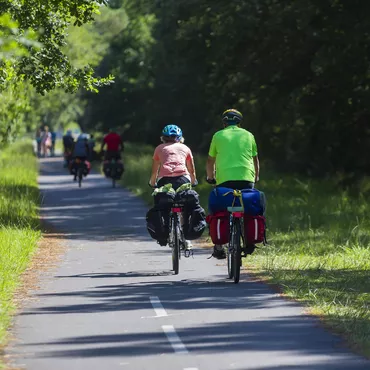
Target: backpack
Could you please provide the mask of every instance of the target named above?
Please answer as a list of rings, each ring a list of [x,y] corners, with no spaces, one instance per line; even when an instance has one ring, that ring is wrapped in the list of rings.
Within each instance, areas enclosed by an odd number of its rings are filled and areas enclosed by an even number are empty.
[[[230,215],[228,211],[220,211],[213,214],[207,216],[206,220],[209,226],[209,231],[212,242],[216,245],[221,245],[229,243],[230,231]]]
[[[240,198],[233,195],[234,189],[220,187],[216,187],[211,191],[209,198],[209,212],[214,213],[220,211],[225,211],[229,207],[233,205],[237,207],[241,206]],[[264,193],[256,189],[242,189],[241,193],[244,209],[244,213],[252,215],[261,215],[265,214],[266,202]]]
[[[193,208],[187,207],[184,209],[183,216],[183,220],[184,222],[183,226],[184,236],[186,240],[193,240],[197,239],[201,237],[206,227],[206,223],[205,210],[200,206]]]
[[[158,242],[162,246],[166,246],[169,234],[169,211],[161,210],[154,207],[147,212],[146,219],[147,225],[147,229],[152,238]]]

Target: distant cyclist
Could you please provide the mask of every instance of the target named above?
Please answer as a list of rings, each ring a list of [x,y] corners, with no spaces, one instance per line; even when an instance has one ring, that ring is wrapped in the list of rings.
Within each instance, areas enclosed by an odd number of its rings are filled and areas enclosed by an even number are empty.
[[[85,134],[80,134],[73,146],[72,157],[75,161],[75,159],[80,159],[82,162],[86,162],[89,156],[89,149],[87,135]],[[76,182],[77,178],[77,173],[75,173],[74,175],[74,179]]]
[[[73,140],[72,132],[71,130],[67,130],[66,134],[63,137],[63,143],[64,151],[65,153],[69,153],[72,152],[73,147],[74,143],[74,138]]]
[[[150,179],[150,185],[160,187],[170,183],[176,191],[182,184],[189,183],[193,184],[197,183],[195,167],[191,150],[184,143],[182,131],[177,125],[168,125],[162,130],[162,134],[161,138],[162,144],[156,147],[153,157],[152,171]],[[191,248],[191,244],[190,241],[186,241],[186,248]]]
[[[120,160],[121,158],[121,152],[124,148],[123,143],[121,136],[112,129],[110,129],[108,134],[104,137],[101,147],[101,151],[103,151],[105,146],[107,147],[106,151],[105,152],[104,160],[109,161],[112,159]]]
[[[253,134],[246,130],[240,127],[243,117],[241,113],[234,109],[228,109],[223,113],[222,118],[224,129],[214,134],[211,142],[207,164],[207,181],[210,183],[216,183],[218,187],[223,187],[242,190],[254,187],[254,183],[259,180],[260,168],[256,143]],[[214,245],[213,257],[220,259],[226,258],[226,254],[222,246]]]

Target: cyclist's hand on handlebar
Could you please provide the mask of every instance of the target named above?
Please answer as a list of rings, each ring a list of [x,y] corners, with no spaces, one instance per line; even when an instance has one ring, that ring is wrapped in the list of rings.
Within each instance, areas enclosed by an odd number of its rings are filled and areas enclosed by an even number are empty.
[[[214,179],[215,178],[211,179],[207,177],[206,179],[207,183],[214,185],[216,184],[216,180]]]
[[[157,183],[155,181],[154,183],[150,180],[148,183],[148,185],[152,188],[156,188],[157,187]]]

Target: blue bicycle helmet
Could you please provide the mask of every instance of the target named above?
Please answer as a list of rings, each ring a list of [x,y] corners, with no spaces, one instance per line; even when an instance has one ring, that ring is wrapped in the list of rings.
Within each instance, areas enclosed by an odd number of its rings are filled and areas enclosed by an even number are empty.
[[[179,139],[182,137],[182,131],[178,126],[174,125],[166,125],[162,131],[162,135],[168,137],[175,137]]]
[[[225,124],[230,125],[236,125],[240,123],[243,119],[243,117],[242,113],[235,109],[229,109],[225,111],[224,111],[222,115],[222,120]]]

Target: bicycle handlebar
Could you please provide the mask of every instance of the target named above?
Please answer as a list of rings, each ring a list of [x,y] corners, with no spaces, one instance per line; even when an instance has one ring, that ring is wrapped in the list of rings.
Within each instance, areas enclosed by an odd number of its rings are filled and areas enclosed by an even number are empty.
[[[213,179],[206,178],[207,183],[213,185],[217,184],[216,183],[216,181],[217,180]]]

